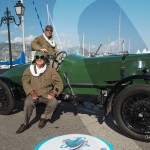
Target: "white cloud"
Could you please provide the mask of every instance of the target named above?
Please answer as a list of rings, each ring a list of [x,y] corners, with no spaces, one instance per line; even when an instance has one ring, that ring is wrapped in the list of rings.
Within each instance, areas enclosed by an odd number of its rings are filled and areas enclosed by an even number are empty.
[[[116,53],[118,49],[118,42],[116,39],[115,41],[111,41],[109,44],[103,45],[102,44],[101,52],[105,53],[104,52]]]
[[[108,45],[111,46],[113,48],[114,48],[118,46],[118,41],[116,40],[117,41],[113,41]]]
[[[25,42],[26,44],[30,44],[31,42],[35,37],[32,35],[28,35],[30,36],[25,37]],[[22,43],[22,37],[16,37],[10,41],[13,43],[19,43],[17,42]]]
[[[16,37],[10,41],[12,42],[10,43],[15,43],[22,42],[22,37]]]
[[[8,34],[8,30],[2,30],[1,32],[0,30],[0,34],[3,35],[7,35]]]
[[[25,43],[30,43],[35,37],[36,36],[30,35],[27,37],[25,37]]]
[[[97,47],[98,46],[93,44],[90,46],[92,49],[96,49]]]

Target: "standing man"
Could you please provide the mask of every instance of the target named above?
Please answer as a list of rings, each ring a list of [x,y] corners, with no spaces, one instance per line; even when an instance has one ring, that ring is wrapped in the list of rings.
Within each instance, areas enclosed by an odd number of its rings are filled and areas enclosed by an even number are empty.
[[[29,121],[36,103],[42,103],[46,104],[45,112],[42,114],[40,119],[38,127],[41,128],[43,128],[47,122],[51,117],[53,113],[57,106],[57,102],[56,97],[62,92],[63,88],[63,83],[60,76],[59,75],[56,70],[52,68],[48,65],[45,63],[47,62],[46,60],[45,53],[42,51],[38,51],[35,53],[34,60],[31,65],[27,68],[26,69],[23,74],[22,79],[23,88],[27,96],[25,100],[24,107],[24,113],[25,115],[24,122],[19,128],[16,132],[17,134],[21,133],[27,129],[29,128]]]
[[[53,27],[51,25],[47,25],[45,28],[45,33],[44,31],[43,35],[36,37],[31,43],[31,47],[33,51],[42,51],[48,54],[52,55],[56,55],[58,53],[57,46],[55,42],[52,38]]]

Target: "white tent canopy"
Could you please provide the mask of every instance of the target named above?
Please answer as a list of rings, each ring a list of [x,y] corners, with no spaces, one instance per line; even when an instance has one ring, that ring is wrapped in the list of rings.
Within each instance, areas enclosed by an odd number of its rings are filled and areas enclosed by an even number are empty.
[[[150,53],[150,50],[148,50],[145,48],[141,51],[138,49],[136,53],[137,54],[146,53]]]

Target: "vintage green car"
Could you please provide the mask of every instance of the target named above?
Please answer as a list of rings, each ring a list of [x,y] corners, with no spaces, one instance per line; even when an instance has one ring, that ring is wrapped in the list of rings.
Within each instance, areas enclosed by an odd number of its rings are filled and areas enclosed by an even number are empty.
[[[57,57],[61,55],[61,61],[57,62],[57,69],[59,73],[62,78],[64,85],[64,90],[58,98],[62,100],[68,100],[73,104],[76,109],[78,109],[78,106],[83,104],[86,102],[91,103],[93,107],[96,106],[100,106],[104,109],[103,118],[104,120],[107,119],[107,115],[112,112],[115,122],[121,130],[126,135],[134,139],[142,141],[150,141],[150,71],[150,54],[128,54],[116,55],[89,57],[85,57],[77,55],[66,55],[66,52],[62,51],[57,56]],[[21,79],[23,72],[30,64],[25,64],[16,66],[10,69],[1,75],[0,80],[0,114],[5,115],[9,114],[14,108],[16,100],[19,100],[24,93],[22,89],[21,83]],[[58,59],[54,59],[54,63],[55,61]]]

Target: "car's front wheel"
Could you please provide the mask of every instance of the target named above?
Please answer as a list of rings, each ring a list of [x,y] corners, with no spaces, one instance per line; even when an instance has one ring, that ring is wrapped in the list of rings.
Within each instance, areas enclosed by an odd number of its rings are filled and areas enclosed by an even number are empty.
[[[124,89],[118,96],[114,103],[113,110],[113,115],[116,122],[118,126],[123,132],[127,134],[131,137],[138,140],[145,141],[150,141],[150,86],[148,85],[137,85],[135,86],[130,86]]]
[[[14,100],[11,92],[10,89],[6,83],[0,80],[0,114],[5,115],[9,114],[13,109],[15,105],[15,101]]]

